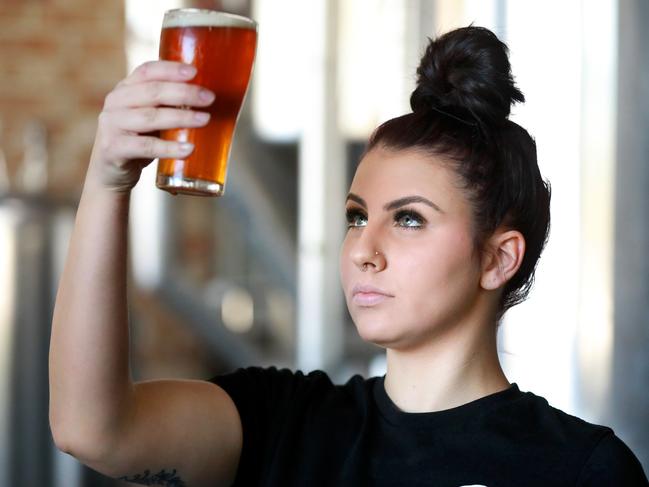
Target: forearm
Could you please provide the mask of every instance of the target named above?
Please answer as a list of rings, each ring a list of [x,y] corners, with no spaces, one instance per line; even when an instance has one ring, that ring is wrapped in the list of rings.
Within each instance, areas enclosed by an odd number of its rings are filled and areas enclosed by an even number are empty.
[[[130,374],[127,293],[127,233],[130,190],[137,184],[143,167],[159,158],[186,158],[193,152],[193,145],[163,140],[154,134],[163,129],[205,126],[210,119],[193,110],[168,107],[209,107],[215,96],[200,97],[206,91],[202,86],[186,83],[197,74],[194,67],[172,61],[152,61],[141,65],[119,83],[106,97],[102,111],[98,116],[97,131],[63,274],[60,281],[53,316],[49,360],[50,386],[50,424],[57,446],[85,459],[97,459],[109,452],[135,413],[134,384]]]
[[[120,194],[99,188],[85,187],[80,201],[66,262],[58,289],[53,317],[49,359],[50,401],[50,423],[57,442],[77,445],[110,437],[119,428],[130,405],[133,384],[130,373],[126,267],[127,263],[127,236],[129,201],[129,193]]]

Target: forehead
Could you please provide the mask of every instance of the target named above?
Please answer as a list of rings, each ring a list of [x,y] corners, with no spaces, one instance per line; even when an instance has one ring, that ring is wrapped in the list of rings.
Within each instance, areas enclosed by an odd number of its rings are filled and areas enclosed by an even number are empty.
[[[382,148],[375,148],[366,154],[361,161],[357,169],[351,185],[350,191],[364,198],[370,206],[375,203],[382,206],[383,202],[410,195],[420,195],[430,199],[443,208],[452,208],[465,207],[467,203],[462,193],[458,188],[455,174],[449,167],[448,162],[440,158],[414,150],[404,150],[398,151]]]

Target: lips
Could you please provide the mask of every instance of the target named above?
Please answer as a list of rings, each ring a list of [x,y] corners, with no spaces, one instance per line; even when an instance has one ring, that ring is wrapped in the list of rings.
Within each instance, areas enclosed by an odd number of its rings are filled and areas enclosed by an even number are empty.
[[[360,306],[372,306],[377,305],[395,296],[388,293],[388,292],[376,287],[368,285],[355,285],[352,290],[352,302]]]

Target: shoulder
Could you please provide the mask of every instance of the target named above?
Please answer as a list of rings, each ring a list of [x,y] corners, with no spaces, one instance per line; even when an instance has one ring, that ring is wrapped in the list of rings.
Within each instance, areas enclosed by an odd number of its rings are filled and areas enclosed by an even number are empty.
[[[343,385],[336,385],[325,371],[315,370],[305,374],[302,370],[272,367],[247,367],[213,377],[210,381],[220,386],[230,396],[240,415],[245,435],[269,438],[288,434],[291,427],[307,424],[320,429],[325,428],[330,432],[341,424],[347,425],[347,429],[352,429],[355,423],[368,414],[371,403],[370,394],[371,382],[356,374]]]
[[[592,449],[600,440],[604,436],[612,431],[609,427],[592,423],[553,406],[543,397],[530,392],[521,392],[515,400],[503,405],[499,413],[507,415],[513,423],[512,425],[523,432],[539,434],[548,442],[556,446],[563,445],[573,448],[577,445],[581,445],[584,449]]]
[[[344,384],[340,385],[334,384],[329,374],[322,370],[314,370],[306,373],[301,370],[293,370],[285,367],[267,366],[269,367],[252,366],[241,368],[212,377],[209,381],[215,383],[220,386],[234,398],[249,396],[262,396],[267,400],[276,400],[300,397],[332,397],[356,397],[367,396],[372,379],[366,380],[360,375],[354,375]]]
[[[215,383],[220,386],[233,397],[248,396],[262,396],[268,399],[276,400],[284,396],[288,396],[305,389],[326,388],[333,386],[329,377],[324,371],[317,370],[306,374],[299,370],[295,371],[288,368],[272,366],[266,367],[256,366],[240,367],[240,368],[212,377],[209,381]]]
[[[589,422],[550,405],[546,399],[530,392],[520,393],[518,400],[511,403],[499,413],[507,413],[513,424],[511,429],[533,438],[535,443],[547,450],[553,450],[556,454],[555,460],[561,460],[572,465],[579,472],[577,486],[608,486],[612,485],[647,486],[647,481],[640,462],[630,449],[614,432],[610,427]]]
[[[633,487],[649,486],[648,480],[638,459],[625,443],[609,429],[600,439],[592,451],[580,474],[578,486],[586,486],[595,487],[600,486],[621,485]]]
[[[294,370],[287,367],[280,367],[273,365],[271,366],[255,366],[239,367],[230,371],[222,373],[213,377],[210,381],[213,380],[219,381],[231,377],[245,378],[270,379],[299,380],[303,378],[317,378],[321,379],[329,377],[327,373],[321,370],[314,370],[305,374],[302,370]]]

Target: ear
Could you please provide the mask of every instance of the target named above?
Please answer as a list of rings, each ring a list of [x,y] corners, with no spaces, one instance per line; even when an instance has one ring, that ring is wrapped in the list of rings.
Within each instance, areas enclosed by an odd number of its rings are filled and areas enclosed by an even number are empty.
[[[497,230],[487,243],[488,249],[483,259],[483,266],[480,284],[485,290],[495,290],[505,285],[507,281],[513,277],[518,270],[522,262],[525,251],[525,241],[523,236],[520,232],[515,230],[501,231]]]

